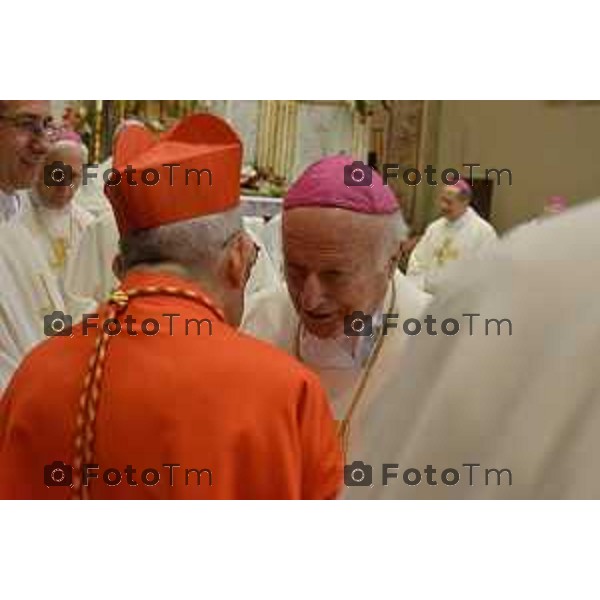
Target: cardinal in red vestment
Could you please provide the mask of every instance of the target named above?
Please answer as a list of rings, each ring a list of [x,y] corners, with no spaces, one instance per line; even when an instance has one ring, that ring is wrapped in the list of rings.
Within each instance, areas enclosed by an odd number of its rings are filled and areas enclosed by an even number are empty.
[[[338,496],[342,472],[342,457],[327,399],[316,376],[286,354],[236,330],[243,310],[244,288],[256,256],[256,247],[242,229],[239,205],[239,186],[242,149],[238,136],[223,120],[210,115],[192,115],[158,138],[139,125],[125,127],[116,138],[113,165],[106,188],[120,229],[122,283],[106,303],[73,327],[68,316],[55,313],[45,319],[46,333],[53,337],[31,351],[15,374],[0,403],[0,498],[63,499],[328,499]]]

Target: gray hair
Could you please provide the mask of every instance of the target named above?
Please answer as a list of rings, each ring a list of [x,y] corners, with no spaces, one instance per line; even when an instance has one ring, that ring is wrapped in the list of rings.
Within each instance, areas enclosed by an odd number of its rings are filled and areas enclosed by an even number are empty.
[[[72,140],[63,139],[53,143],[49,150],[48,154],[51,154],[55,152],[59,152],[64,149],[76,149],[80,154],[81,160],[84,164],[88,162],[89,154],[87,147],[83,143]]]
[[[237,232],[242,231],[241,209],[238,207],[227,212],[195,218],[133,233],[124,237],[120,244],[124,267],[126,271],[141,264],[175,263],[184,268],[194,277],[214,275],[221,261],[226,244]]]

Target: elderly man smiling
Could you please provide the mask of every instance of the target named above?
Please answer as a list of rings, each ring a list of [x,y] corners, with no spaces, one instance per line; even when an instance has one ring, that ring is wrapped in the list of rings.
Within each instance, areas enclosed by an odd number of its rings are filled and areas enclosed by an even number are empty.
[[[30,201],[24,209],[23,222],[38,244],[50,267],[56,276],[63,292],[65,288],[65,276],[68,263],[76,253],[80,239],[86,227],[92,223],[94,219],[92,215],[73,201],[81,183],[83,165],[87,160],[87,149],[80,142],[62,139],[51,146],[47,155],[43,170],[39,170],[32,189],[27,193]],[[49,185],[44,172],[56,162],[64,164],[65,185]],[[59,167],[58,171],[64,171]]]
[[[378,399],[378,388],[399,374],[403,344],[406,338],[401,326],[382,335],[383,313],[398,313],[398,322],[421,316],[429,297],[411,284],[396,267],[406,227],[397,200],[374,171],[371,186],[345,186],[343,168],[353,163],[349,157],[336,156],[323,159],[309,167],[291,187],[284,201],[282,232],[285,276],[288,287],[257,295],[248,308],[244,324],[247,331],[288,351],[318,373],[329,395],[347,456],[361,460],[360,430],[367,413]],[[358,310],[371,317],[372,327],[367,326],[357,335],[350,329],[351,316]]]

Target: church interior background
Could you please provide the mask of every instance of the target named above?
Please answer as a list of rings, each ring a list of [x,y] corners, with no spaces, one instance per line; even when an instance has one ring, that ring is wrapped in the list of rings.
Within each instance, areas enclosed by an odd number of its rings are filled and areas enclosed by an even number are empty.
[[[109,156],[114,129],[126,117],[140,118],[158,131],[166,129],[178,118],[192,112],[207,111],[224,117],[239,131],[244,143],[244,194],[280,197],[293,179],[309,164],[325,155],[345,153],[379,168],[386,163],[394,163],[424,171],[427,164],[436,168],[438,176],[444,168],[454,168],[466,174],[465,164],[479,164],[472,171],[475,178],[476,206],[500,232],[540,214],[548,196],[563,195],[573,204],[600,196],[600,174],[595,163],[600,150],[600,103],[571,101],[393,101],[337,100],[330,101],[126,100],[93,100],[89,101],[54,101],[53,106],[55,117],[68,118],[89,148],[91,162],[100,162]],[[435,188],[424,183],[417,186],[406,185],[400,178],[390,180],[414,233],[420,233],[436,213]],[[484,175],[485,169],[511,169],[512,181],[491,182]]]

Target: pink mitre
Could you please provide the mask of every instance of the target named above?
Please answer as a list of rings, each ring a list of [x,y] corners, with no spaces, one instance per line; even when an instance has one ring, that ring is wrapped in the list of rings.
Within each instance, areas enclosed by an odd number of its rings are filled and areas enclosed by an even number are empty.
[[[60,130],[56,136],[56,141],[70,141],[78,143],[82,143],[81,136],[76,132],[72,130]]]
[[[447,185],[445,190],[451,190],[455,193],[463,196],[472,197],[473,193],[473,190],[470,184],[463,178],[459,177],[460,178],[456,181]]]
[[[555,195],[550,197],[546,202],[545,211],[549,213],[556,214],[563,212],[568,208],[568,203],[566,197],[562,196]]]
[[[354,180],[349,177],[352,170],[360,166],[361,162],[344,155],[337,155],[324,158],[314,163],[306,169],[292,185],[285,197],[283,205],[284,210],[302,207],[316,207],[339,208],[365,214],[379,215],[392,214],[399,210],[400,206],[395,196],[388,186],[385,186],[379,174],[367,165],[363,165],[365,177],[362,181],[371,185],[346,185]]]

